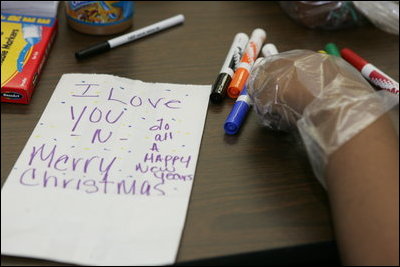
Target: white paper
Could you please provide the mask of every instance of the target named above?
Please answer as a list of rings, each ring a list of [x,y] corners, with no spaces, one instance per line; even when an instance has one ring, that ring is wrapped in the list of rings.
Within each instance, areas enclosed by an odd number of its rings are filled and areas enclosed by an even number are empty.
[[[3,187],[1,195],[1,254],[41,258],[78,264],[95,265],[162,265],[174,263],[184,225],[207,109],[210,86],[206,86],[148,83],[106,75],[82,74],[65,74],[61,79],[50,101]]]

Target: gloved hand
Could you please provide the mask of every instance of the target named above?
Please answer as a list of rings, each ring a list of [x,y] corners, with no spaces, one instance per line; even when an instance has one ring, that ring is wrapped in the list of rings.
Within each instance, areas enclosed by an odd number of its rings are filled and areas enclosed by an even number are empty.
[[[253,67],[248,83],[248,93],[253,102],[255,111],[261,118],[264,125],[275,130],[291,131],[298,130],[306,147],[314,172],[321,183],[325,188],[324,173],[325,167],[331,154],[346,142],[373,122],[384,113],[397,104],[396,99],[384,91],[376,92],[355,68],[339,57],[303,50],[294,50],[267,57],[259,62]]]

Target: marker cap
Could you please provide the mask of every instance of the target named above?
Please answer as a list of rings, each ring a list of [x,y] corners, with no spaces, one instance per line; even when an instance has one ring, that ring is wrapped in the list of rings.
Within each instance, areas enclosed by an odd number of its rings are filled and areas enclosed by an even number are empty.
[[[341,53],[342,57],[356,68],[360,71],[362,70],[362,69],[368,62],[362,58],[360,56],[350,49],[346,48],[341,49]]]
[[[338,47],[337,48],[336,44],[332,43],[328,43],[327,45],[326,43],[325,50],[328,54],[336,56],[341,57]]]
[[[252,33],[250,38],[252,39],[256,38],[262,40],[263,43],[264,41],[265,40],[267,35],[265,30],[264,30],[260,28],[256,28]]]
[[[235,108],[232,110],[224,124],[224,129],[226,133],[227,134],[231,135],[235,134],[239,131],[240,127],[243,122],[250,107],[247,103],[240,101],[237,103],[235,103]]]
[[[271,43],[269,43],[265,45],[264,46],[262,49],[262,53],[264,57],[268,57],[272,55],[278,54],[278,51],[275,45]]]
[[[211,102],[216,104],[221,103],[224,97],[225,97],[226,91],[227,88],[232,79],[230,75],[227,73],[220,73],[217,78],[214,84],[213,83],[212,93],[210,94],[210,98]]]
[[[240,127],[244,121],[245,118],[247,113],[250,108],[250,104],[245,100],[246,101],[237,100],[234,105],[224,124],[224,129],[226,134],[232,135],[237,133],[239,131]],[[246,89],[244,89],[240,97],[248,98]]]
[[[249,73],[246,69],[242,68],[240,68],[236,70],[236,71],[232,81],[231,82],[228,89],[228,96],[231,98],[237,98],[240,94],[244,87],[249,75]]]
[[[111,49],[111,48],[108,42],[103,42],[94,45],[82,50],[75,53],[75,57],[78,59],[82,59],[87,57],[105,52]]]

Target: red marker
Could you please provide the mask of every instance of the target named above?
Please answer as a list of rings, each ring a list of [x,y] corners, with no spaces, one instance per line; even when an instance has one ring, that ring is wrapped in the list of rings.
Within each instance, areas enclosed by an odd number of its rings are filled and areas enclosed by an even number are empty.
[[[353,51],[347,48],[343,48],[341,51],[341,56],[347,61],[360,71],[362,75],[372,83],[377,86],[384,90],[388,91],[394,94],[398,97],[399,95],[399,84],[393,79],[381,71],[379,69],[362,58]]]

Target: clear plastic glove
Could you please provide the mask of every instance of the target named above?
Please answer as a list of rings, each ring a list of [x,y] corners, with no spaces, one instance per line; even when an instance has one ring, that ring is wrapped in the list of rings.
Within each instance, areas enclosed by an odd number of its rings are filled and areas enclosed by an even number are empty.
[[[299,130],[308,153],[314,172],[321,184],[325,187],[324,172],[330,155],[341,146],[387,111],[399,102],[385,91],[376,92],[356,69],[341,58],[305,50],[294,50],[265,58],[255,64],[248,82],[248,93],[253,102],[255,111],[260,117],[264,125],[274,130],[291,131]]]

